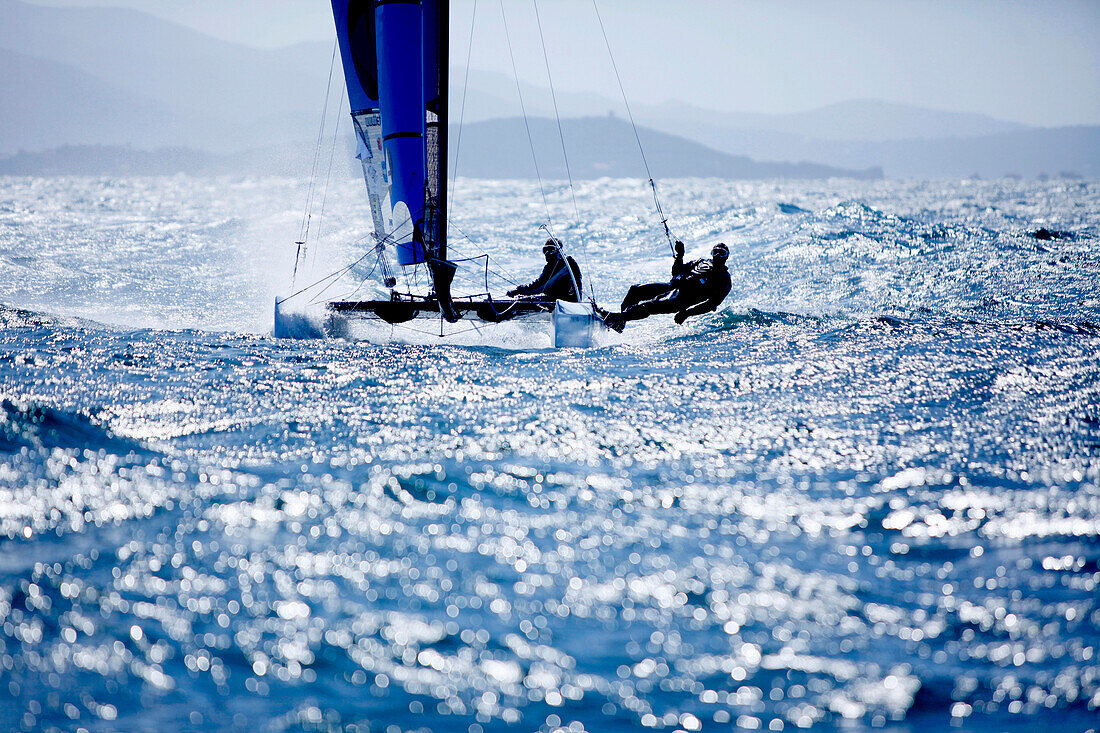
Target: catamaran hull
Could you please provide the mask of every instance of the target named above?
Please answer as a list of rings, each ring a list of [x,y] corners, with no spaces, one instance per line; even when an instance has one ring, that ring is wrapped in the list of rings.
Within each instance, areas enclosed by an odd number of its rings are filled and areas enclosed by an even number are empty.
[[[273,335],[277,338],[294,339],[309,339],[326,338],[328,335],[325,330],[322,320],[317,317],[322,314],[305,311],[293,311],[289,309],[277,298],[275,302]]]
[[[335,302],[314,305],[300,311],[291,310],[282,302],[276,300],[274,334],[277,338],[300,339],[335,338],[373,343],[437,344],[497,346],[504,348],[585,348],[597,345],[599,335],[607,332],[590,304],[558,302],[518,301],[460,301],[453,304],[461,320],[451,323],[441,318],[438,305],[431,299],[418,300]]]

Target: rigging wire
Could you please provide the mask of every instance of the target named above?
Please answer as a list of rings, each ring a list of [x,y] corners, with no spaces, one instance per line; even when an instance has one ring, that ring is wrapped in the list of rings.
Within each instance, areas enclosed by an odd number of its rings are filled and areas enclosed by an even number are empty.
[[[298,290],[287,297],[279,299],[280,303],[286,302],[334,278],[338,278],[350,271],[370,256],[376,252],[373,247],[356,260],[345,266],[329,274]],[[407,219],[405,223],[396,229],[389,235],[379,240],[379,244],[383,244],[391,240],[401,232],[401,228],[410,223]],[[360,242],[366,237],[357,240]],[[312,302],[316,301],[316,296]]]
[[[460,157],[464,117],[468,87],[469,73],[473,39],[476,20],[477,0],[474,0],[465,70],[465,75],[457,138],[454,168],[452,172],[451,189],[447,200],[453,203],[455,186],[457,182],[457,176]],[[450,217],[448,212],[448,222]],[[449,209],[453,209],[452,205]]]
[[[455,151],[455,163],[453,167],[451,181],[451,193],[449,198],[453,203],[461,155],[461,148],[466,102],[469,86],[470,61],[472,54],[473,39],[476,27],[476,16],[478,0],[474,0],[468,43],[462,100],[460,111]],[[538,166],[521,88],[510,41],[506,16],[502,1],[501,8],[513,71],[520,103],[536,173],[539,182],[548,224],[550,220],[549,209],[546,196]],[[473,247],[478,247],[478,243],[454,224],[451,218],[453,207],[448,210],[448,226],[455,228]],[[485,271],[513,285],[517,283],[501,271],[491,268],[487,264]],[[578,211],[567,154],[566,155],[566,164],[570,179],[570,188],[573,198],[575,212]],[[582,239],[582,247],[586,269],[588,269],[588,255]],[[545,58],[546,51],[540,21],[539,30]],[[484,250],[480,250],[480,256],[485,256]],[[555,97],[555,111],[557,115],[557,106]],[[548,79],[549,77],[549,65],[547,61]],[[564,152],[564,139],[562,135],[563,150]],[[559,135],[561,133],[559,116]],[[455,247],[453,241],[450,246]],[[551,77],[551,89],[553,89]]]
[[[537,0],[532,0],[535,13],[546,70],[563,154],[576,221],[579,228],[580,222],[579,209],[576,198],[574,185],[557,101],[548,56]],[[580,241],[582,254],[585,264],[585,270],[591,273],[587,247],[583,236],[578,229],[578,237]],[[589,280],[589,288],[595,297],[596,292],[590,273]],[[581,294],[580,289],[572,278],[579,297]]]
[[[655,207],[661,221],[670,248],[675,252],[674,241],[668,224],[668,220],[661,205],[656,184],[650,169],[632,112],[610,44],[602,18],[598,7],[597,0],[591,0],[595,11],[614,71],[634,133],[653,194]]]
[[[314,288],[331,279],[338,278],[347,272],[364,259],[368,258],[369,252],[354,262],[344,267],[297,291],[286,297],[277,300],[277,304],[282,304]]]
[[[346,291],[345,294],[338,296],[338,299],[345,301],[349,299],[365,286],[370,278],[378,268],[377,262],[358,283],[350,291]],[[325,291],[323,291],[306,304],[311,305],[316,303]],[[328,286],[324,289],[327,290]]]
[[[467,95],[469,86],[470,61],[472,54],[473,39],[476,27],[476,14],[479,0],[474,0],[470,26],[462,97],[455,150],[455,160],[451,176],[449,201],[453,204],[454,198],[454,191],[457,185],[458,171],[461,158],[461,145],[464,126],[464,119]],[[478,243],[455,224],[451,216],[454,209],[453,205],[448,208],[447,214],[448,226],[456,230],[474,247],[479,247]],[[486,272],[494,275],[513,285],[517,283],[502,273],[488,267],[488,255],[483,250],[479,250],[479,256],[487,257]],[[448,243],[451,248],[456,248],[453,240]]]
[[[302,253],[302,249],[306,246],[312,212],[312,208],[315,191],[317,170],[319,162],[328,112],[332,80],[338,43],[338,39],[334,41],[325,96],[315,149],[303,217],[300,229],[299,239],[296,243],[298,247],[296,254],[292,282],[296,282],[296,277]]]
[[[487,266],[486,272],[512,285],[518,285],[516,281],[504,274],[504,272]],[[480,257],[488,257],[488,254],[480,250],[474,250],[478,253],[453,261],[459,261],[476,259]],[[475,247],[478,245],[471,238],[460,230],[458,230],[466,240],[467,240]],[[458,254],[465,254],[459,251]]]
[[[500,7],[505,30],[505,35],[520,104],[528,138],[535,170],[540,189],[548,224],[551,219],[550,212],[543,182],[539,171],[533,138],[525,108],[522,91],[511,42],[503,0],[500,0]]]
[[[335,150],[339,136],[340,122],[342,118],[341,113],[346,91],[342,90],[340,100],[337,107],[337,118],[333,134],[332,145],[330,151],[330,157],[322,199],[317,228],[316,238],[320,241],[321,233],[321,227],[323,222],[326,206],[328,192],[331,181]],[[318,247],[314,247],[311,263],[311,267],[315,267]]]

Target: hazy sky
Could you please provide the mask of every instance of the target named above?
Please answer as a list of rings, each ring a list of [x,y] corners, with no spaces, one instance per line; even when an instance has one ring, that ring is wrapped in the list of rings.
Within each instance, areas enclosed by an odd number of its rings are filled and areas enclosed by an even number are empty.
[[[873,98],[950,110],[983,113],[999,118],[1039,125],[1100,124],[1100,0],[614,0],[598,0],[630,101],[660,102],[677,98],[700,106],[731,111],[791,112],[854,98]],[[34,0],[43,5],[114,5],[139,9],[226,39],[264,47],[331,39],[332,23],[328,1],[324,0]],[[619,96],[591,0],[538,0],[538,6],[557,88],[594,91],[613,98]],[[546,82],[532,0],[503,0],[520,75],[535,82]],[[511,73],[501,18],[501,0],[478,0],[471,67]],[[452,0],[452,60],[464,64],[475,0]]]

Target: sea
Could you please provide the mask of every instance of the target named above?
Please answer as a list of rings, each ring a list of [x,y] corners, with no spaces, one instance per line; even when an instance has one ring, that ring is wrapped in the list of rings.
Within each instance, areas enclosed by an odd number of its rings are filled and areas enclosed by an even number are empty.
[[[698,258],[719,240],[729,245],[733,291],[719,310],[680,325],[660,315],[586,348],[552,348],[545,322],[478,330],[479,343],[434,337],[406,344],[395,329],[367,340],[273,338],[273,303],[344,267],[374,269],[370,216],[360,180],[174,177],[0,178],[0,730],[21,731],[343,731],[358,733],[537,731],[1097,731],[1100,716],[1100,182],[1083,180],[659,181],[660,200],[672,232]],[[597,301],[613,310],[631,283],[666,280],[672,256],[647,180],[563,182],[459,180],[451,193],[450,256],[463,260],[459,286],[501,292],[538,274],[546,233],[560,237]],[[339,278],[298,299],[379,292],[377,273],[360,286]]]

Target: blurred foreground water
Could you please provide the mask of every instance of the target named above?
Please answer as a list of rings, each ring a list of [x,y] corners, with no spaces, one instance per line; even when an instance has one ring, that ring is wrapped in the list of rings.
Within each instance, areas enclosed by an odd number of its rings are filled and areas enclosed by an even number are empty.
[[[18,730],[498,731],[765,730],[1095,729],[1100,699],[1100,240],[1100,185],[1080,182],[665,182],[666,209],[696,257],[720,239],[730,244],[734,289],[723,310],[676,328],[667,317],[629,326],[622,343],[589,350],[437,346],[278,341],[268,336],[274,294],[287,291],[303,188],[292,180],[178,179],[0,179],[0,270],[6,283],[0,330],[0,728]],[[670,260],[640,181],[584,182],[578,227],[567,187],[549,191],[556,225],[605,303],[615,303],[631,282],[664,277]],[[539,271],[537,188],[526,182],[463,182],[455,193],[457,250],[468,236],[520,280]],[[368,218],[356,181],[337,183],[309,263],[317,274],[346,261]],[[1036,240],[1039,227],[1067,236]]]

